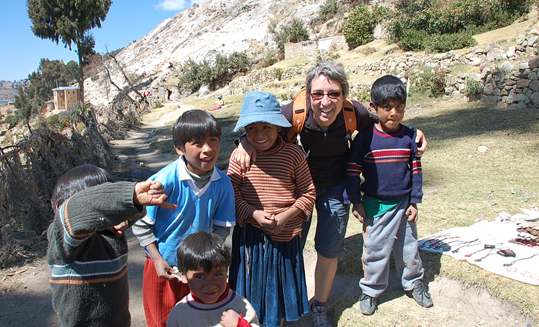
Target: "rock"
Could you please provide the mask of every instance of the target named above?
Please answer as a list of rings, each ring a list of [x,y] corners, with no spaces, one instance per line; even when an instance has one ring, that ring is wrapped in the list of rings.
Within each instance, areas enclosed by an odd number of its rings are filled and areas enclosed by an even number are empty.
[[[533,35],[528,38],[528,40],[527,45],[529,46],[533,46],[535,43],[539,38],[539,36],[537,35]]]
[[[537,92],[533,93],[530,97],[530,100],[535,104],[533,105],[539,106],[539,92]]]
[[[520,64],[519,65],[519,69],[522,70],[529,69],[530,67],[529,63],[522,63]]]
[[[525,104],[526,103],[520,102],[516,105],[517,109],[523,109],[527,108],[527,105]]]
[[[528,86],[529,82],[529,80],[527,79],[519,79],[517,83],[517,88],[523,88]]]
[[[526,68],[532,69],[532,70],[539,67],[539,57],[537,57],[533,59],[528,62],[528,67]]]
[[[485,95],[489,95],[493,94],[494,86],[491,84],[486,84],[484,87],[484,93]]]
[[[479,146],[477,150],[479,150],[477,151],[483,153],[485,152],[489,149],[488,148],[487,146]]]
[[[514,69],[514,65],[509,62],[510,61],[505,61],[502,65],[501,69],[503,69],[501,70],[507,73],[513,70]]]
[[[477,57],[472,57],[469,64],[473,66],[479,66],[482,62],[481,58]]]
[[[539,82],[538,80],[534,80],[528,84],[528,86],[531,90],[536,92],[539,91]]]
[[[525,43],[526,39],[526,35],[518,35],[516,39],[516,43],[519,45],[523,45]]]
[[[508,58],[516,56],[516,47],[514,46],[512,46],[507,50],[506,55]]]

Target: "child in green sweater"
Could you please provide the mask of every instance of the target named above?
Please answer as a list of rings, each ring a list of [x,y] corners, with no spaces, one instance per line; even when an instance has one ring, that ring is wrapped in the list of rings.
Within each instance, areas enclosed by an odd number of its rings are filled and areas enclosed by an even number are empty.
[[[49,241],[47,258],[51,273],[50,283],[53,290],[53,306],[59,315],[63,327],[78,326],[130,326],[129,297],[127,267],[127,240],[122,230],[144,214],[144,206],[156,205],[171,209],[176,206],[165,202],[167,195],[159,182],[147,181],[138,183],[128,182],[112,183],[113,179],[109,173],[98,167],[91,165],[83,165],[72,169],[60,177],[52,194],[51,205],[55,213],[54,219],[48,229],[47,237]]]

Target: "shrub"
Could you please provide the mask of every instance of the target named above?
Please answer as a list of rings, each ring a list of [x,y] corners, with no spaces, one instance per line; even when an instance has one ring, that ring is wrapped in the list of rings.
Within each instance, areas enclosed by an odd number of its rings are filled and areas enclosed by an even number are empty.
[[[400,48],[406,51],[419,51],[424,50],[425,41],[428,37],[427,31],[421,30],[407,30],[403,32],[402,40],[398,44]]]
[[[427,95],[430,97],[439,97],[445,94],[445,78],[446,74],[444,70],[440,68],[425,68],[420,70],[417,76],[408,78],[415,81],[410,92],[413,92]]]
[[[361,5],[353,11],[350,14],[347,21],[343,24],[343,33],[345,37],[347,43],[351,49],[355,48],[359,46],[370,42],[374,40],[373,32],[375,21],[372,12],[365,6]]]
[[[484,86],[479,81],[471,79],[468,79],[465,94],[470,97],[480,96],[484,91]]]
[[[222,86],[231,81],[233,76],[238,73],[247,71],[250,65],[250,61],[246,53],[235,52],[228,56],[218,53],[213,60],[213,65],[206,58],[199,63],[190,58],[180,67],[181,75],[178,84],[181,89],[193,93],[197,91],[202,85],[208,85],[212,91]]]
[[[427,38],[424,49],[428,52],[433,53],[440,53],[445,52],[456,49],[460,49],[476,45],[477,41],[473,38],[471,33],[467,32],[460,32],[458,33],[447,34],[437,35],[433,35]]]
[[[409,30],[423,31],[430,35],[439,35],[465,32],[478,33],[509,25],[519,17],[530,10],[529,0],[404,0],[396,0],[395,5],[397,14],[394,20],[389,25],[390,36],[391,40],[405,46],[408,42],[401,42]],[[458,48],[445,46],[445,48]]]
[[[350,48],[355,48],[359,46],[370,42],[374,40],[373,31],[376,24],[382,20],[391,17],[393,14],[388,8],[376,5],[370,10],[362,4],[350,13],[350,14],[343,26],[343,31],[346,41]]]
[[[165,106],[161,103],[159,102],[157,102],[156,104],[155,102],[155,106],[156,110],[157,108],[161,108]]]
[[[338,8],[338,6],[335,0],[327,0],[326,3],[320,6],[319,15],[322,21],[325,22],[334,17],[337,12]]]
[[[275,77],[277,80],[281,80],[282,74],[283,74],[283,70],[279,68],[277,70],[276,68],[274,75],[275,73]]]
[[[270,23],[269,29],[271,33],[274,33],[273,40],[276,42],[279,54],[284,55],[285,51],[285,45],[287,42],[294,41],[300,42],[303,41],[308,40],[310,36],[308,30],[304,27],[304,23],[299,19],[294,18],[289,24],[283,26],[280,32],[276,32],[274,26]]]

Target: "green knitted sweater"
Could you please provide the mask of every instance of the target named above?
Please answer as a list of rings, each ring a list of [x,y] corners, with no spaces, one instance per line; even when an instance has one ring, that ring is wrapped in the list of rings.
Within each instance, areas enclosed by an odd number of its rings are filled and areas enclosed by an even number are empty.
[[[118,237],[107,229],[127,220],[135,220],[141,217],[144,207],[135,205],[133,201],[135,183],[127,182],[118,182],[99,185],[77,193],[62,205],[56,213],[54,220],[49,227],[47,235],[49,241],[47,257],[51,273],[50,281],[53,291],[53,307],[59,314],[63,327],[78,326],[130,326],[127,256],[128,247],[125,235]]]

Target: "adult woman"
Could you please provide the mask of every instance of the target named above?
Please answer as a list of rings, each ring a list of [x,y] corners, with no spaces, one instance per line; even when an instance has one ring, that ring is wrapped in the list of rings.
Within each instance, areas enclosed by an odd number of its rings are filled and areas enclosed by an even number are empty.
[[[349,205],[345,198],[344,189],[349,150],[348,145],[348,134],[345,123],[343,111],[344,102],[349,93],[349,86],[343,65],[333,61],[321,61],[308,71],[306,77],[306,107],[307,115],[304,126],[299,133],[302,147],[308,155],[307,161],[316,189],[317,224],[315,238],[315,248],[317,252],[317,261],[315,271],[315,294],[309,308],[315,327],[331,327],[327,318],[325,305],[328,299],[336,272],[339,258],[342,254],[345,234],[349,216]],[[248,169],[251,161],[256,161],[256,153],[246,139],[242,139],[241,144],[233,154],[236,160],[241,162],[242,168]],[[376,119],[360,102],[352,101],[356,115],[357,131],[371,126]],[[293,102],[282,107],[283,113],[291,123],[293,115]],[[422,132],[418,130],[419,152],[424,152],[427,142]],[[302,237],[306,238],[309,227],[304,225]]]

